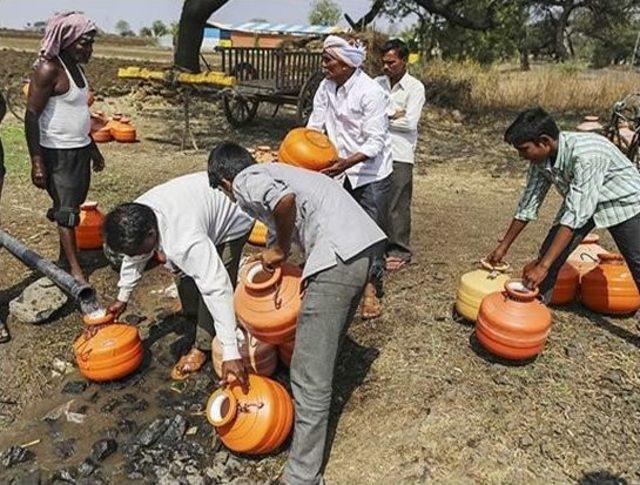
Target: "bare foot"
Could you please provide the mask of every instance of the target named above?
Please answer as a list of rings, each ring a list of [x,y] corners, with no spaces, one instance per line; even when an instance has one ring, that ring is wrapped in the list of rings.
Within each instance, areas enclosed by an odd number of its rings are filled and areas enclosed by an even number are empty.
[[[380,299],[377,297],[376,292],[375,286],[371,283],[367,283],[363,296],[362,300],[361,311],[361,317],[366,320],[380,317],[382,313],[382,307]]]

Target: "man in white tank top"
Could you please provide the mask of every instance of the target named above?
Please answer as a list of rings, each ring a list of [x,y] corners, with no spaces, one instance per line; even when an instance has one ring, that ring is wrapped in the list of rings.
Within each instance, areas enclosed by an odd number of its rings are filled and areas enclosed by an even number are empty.
[[[47,217],[58,224],[60,240],[60,253],[59,264],[81,282],[87,280],[78,261],[75,237],[75,228],[79,222],[80,205],[85,201],[89,189],[91,174],[91,160],[96,173],[104,168],[104,159],[90,137],[90,114],[88,104],[89,88],[87,80],[80,66],[88,62],[92,54],[92,47],[97,29],[94,23],[78,12],[63,12],[55,15],[48,22],[43,41],[40,55],[31,78],[25,121],[26,137],[32,164],[32,181],[36,187],[47,190],[52,200],[52,206],[47,213]]]

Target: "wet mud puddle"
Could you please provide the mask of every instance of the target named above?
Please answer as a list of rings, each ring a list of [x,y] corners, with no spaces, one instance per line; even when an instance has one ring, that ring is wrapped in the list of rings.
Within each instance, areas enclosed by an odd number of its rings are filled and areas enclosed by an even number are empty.
[[[217,379],[209,362],[201,372],[184,381],[170,381],[169,374],[178,354],[184,350],[184,321],[176,317],[151,327],[145,342],[145,360],[138,371],[122,381],[100,384],[88,382],[76,371],[66,376],[55,393],[45,401],[34,403],[0,437],[0,483],[183,483],[187,484],[224,483],[245,479],[253,483],[266,483],[276,478],[284,461],[284,453],[258,458],[233,455],[222,446],[213,427],[207,421],[203,408],[215,388]],[[281,369],[275,378],[286,381],[286,374]]]

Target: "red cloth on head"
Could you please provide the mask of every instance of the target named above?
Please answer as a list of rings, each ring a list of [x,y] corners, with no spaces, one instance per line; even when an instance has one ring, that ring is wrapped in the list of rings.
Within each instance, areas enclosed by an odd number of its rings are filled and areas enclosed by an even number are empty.
[[[97,31],[97,25],[82,13],[75,11],[65,11],[57,13],[48,20],[41,46],[40,56],[37,62],[53,59],[59,55],[61,51],[67,48],[86,34],[93,31]]]

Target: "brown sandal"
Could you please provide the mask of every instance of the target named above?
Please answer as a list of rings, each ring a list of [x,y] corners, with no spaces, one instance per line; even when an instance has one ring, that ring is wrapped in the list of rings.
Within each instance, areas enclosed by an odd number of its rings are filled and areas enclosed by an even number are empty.
[[[399,270],[407,264],[407,261],[403,259],[396,257],[387,257],[385,263],[386,270],[391,272]]]
[[[185,355],[180,358],[171,371],[171,379],[180,381],[187,379],[191,374],[199,371],[205,363],[207,358],[206,354],[194,348]]]

